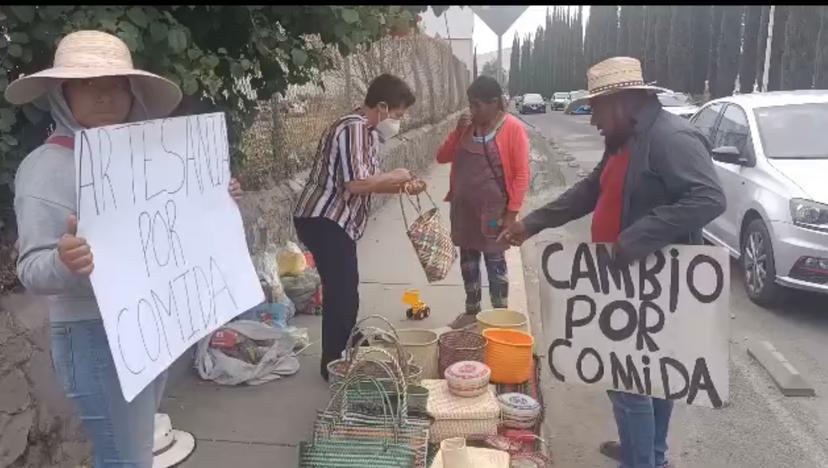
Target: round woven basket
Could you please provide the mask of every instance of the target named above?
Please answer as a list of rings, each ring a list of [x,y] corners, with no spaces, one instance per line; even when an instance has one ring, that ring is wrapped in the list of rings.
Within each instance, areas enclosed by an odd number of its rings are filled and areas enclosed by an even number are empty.
[[[422,367],[422,378],[427,379],[438,379],[438,348],[437,344],[438,338],[438,334],[432,330],[422,329],[399,329],[397,332],[399,337],[399,341],[404,351],[412,356],[412,361]]]
[[[484,362],[485,356],[485,351],[487,340],[478,333],[462,330],[443,333],[438,340],[439,364],[439,376],[444,376],[446,369],[454,363],[462,361],[471,361]]]
[[[500,384],[518,384],[526,382],[531,378],[533,361],[532,357],[534,338],[530,335],[522,331],[506,329],[491,328],[484,331],[482,335],[488,339],[485,355],[485,362],[491,369],[491,381]]]
[[[507,309],[493,309],[483,311],[477,314],[478,332],[482,334],[484,330],[490,328],[513,329],[528,332],[528,320],[526,315],[518,311]]]

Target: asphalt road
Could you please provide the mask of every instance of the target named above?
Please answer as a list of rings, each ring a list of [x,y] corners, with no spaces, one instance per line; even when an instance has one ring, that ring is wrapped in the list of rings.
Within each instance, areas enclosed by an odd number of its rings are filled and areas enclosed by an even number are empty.
[[[718,411],[676,403],[671,425],[669,457],[676,467],[711,468],[818,468],[828,467],[828,298],[795,291],[785,305],[775,310],[767,310],[753,304],[747,297],[737,262],[732,262],[731,305],[732,309],[730,363],[730,405]],[[597,452],[599,442],[615,437],[616,428],[605,392],[555,381],[544,365],[544,378],[550,445],[558,467],[573,468],[581,467],[614,468],[615,464]],[[545,138],[557,161],[548,161],[544,164],[558,164],[569,186],[594,167],[601,157],[602,141],[593,127],[589,126],[589,116],[571,116],[556,112],[521,117]],[[759,340],[768,340],[799,370],[816,391],[816,397],[784,397],[764,369],[746,353],[748,345]],[[588,239],[590,218],[586,217],[557,230],[547,231],[526,244],[522,250],[527,268],[527,286],[531,309],[539,310],[537,282],[538,244],[553,238]],[[546,190],[533,184],[534,193],[529,197],[529,206],[536,206],[561,192],[561,186]]]

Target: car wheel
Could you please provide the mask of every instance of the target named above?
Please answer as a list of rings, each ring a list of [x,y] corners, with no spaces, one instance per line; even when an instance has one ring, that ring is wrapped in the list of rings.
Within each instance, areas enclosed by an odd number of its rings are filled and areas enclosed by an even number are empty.
[[[782,297],[783,292],[781,287],[775,283],[776,275],[772,242],[771,236],[764,223],[761,219],[755,219],[748,226],[743,236],[741,250],[741,263],[744,275],[746,292],[753,302],[763,307],[769,307],[778,303]]]

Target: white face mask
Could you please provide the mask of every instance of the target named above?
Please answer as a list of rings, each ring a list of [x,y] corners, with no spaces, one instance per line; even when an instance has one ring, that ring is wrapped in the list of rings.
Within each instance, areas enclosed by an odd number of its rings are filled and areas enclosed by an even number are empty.
[[[376,128],[380,136],[383,141],[387,141],[399,134],[401,123],[400,119],[387,118],[379,123]]]

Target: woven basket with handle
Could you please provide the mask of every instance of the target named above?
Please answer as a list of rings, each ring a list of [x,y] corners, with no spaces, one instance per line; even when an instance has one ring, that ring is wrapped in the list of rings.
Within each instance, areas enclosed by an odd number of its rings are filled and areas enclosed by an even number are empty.
[[[434,207],[424,212],[420,204],[419,195],[413,197],[407,193],[400,192],[400,206],[407,233],[425,273],[429,284],[445,278],[457,257],[457,253],[449,231],[441,222],[439,210],[428,192],[424,192]],[[419,216],[409,225],[403,201],[403,197],[407,198]]]

